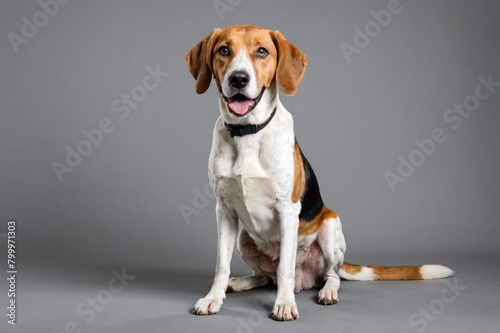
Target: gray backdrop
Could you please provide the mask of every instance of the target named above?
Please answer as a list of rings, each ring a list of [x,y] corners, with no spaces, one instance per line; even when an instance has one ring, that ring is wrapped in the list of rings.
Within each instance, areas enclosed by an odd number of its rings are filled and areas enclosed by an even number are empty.
[[[495,1],[401,1],[398,7],[391,1],[182,1],[73,1],[46,9],[49,14],[35,14],[44,10],[35,0],[2,1],[0,13],[0,78],[1,231],[5,237],[7,219],[17,219],[18,264],[31,269],[32,281],[43,269],[61,267],[66,271],[104,271],[123,266],[154,272],[206,272],[200,291],[187,300],[192,303],[207,290],[215,262],[216,235],[213,199],[207,189],[207,166],[213,125],[219,113],[214,85],[203,95],[197,95],[185,62],[185,53],[214,28],[237,24],[255,24],[278,30],[308,55],[308,69],[295,97],[280,96],[294,117],[297,137],[318,177],[324,201],[341,216],[348,246],[347,260],[360,263],[403,264],[420,262],[421,258],[446,264],[450,258],[499,258],[500,139],[499,86],[477,88],[483,80],[500,81],[499,15],[500,5]],[[237,257],[233,261],[235,273],[248,271]],[[387,172],[401,178],[391,189],[386,179]],[[460,113],[448,109],[463,103],[471,110]],[[441,128],[440,142],[429,144],[429,138]],[[70,149],[85,156],[66,158]],[[403,159],[416,165],[398,167]],[[64,319],[51,320],[61,328]],[[422,149],[414,141],[428,143]],[[63,174],[59,180],[53,165]],[[155,80],[149,72],[160,72]]]

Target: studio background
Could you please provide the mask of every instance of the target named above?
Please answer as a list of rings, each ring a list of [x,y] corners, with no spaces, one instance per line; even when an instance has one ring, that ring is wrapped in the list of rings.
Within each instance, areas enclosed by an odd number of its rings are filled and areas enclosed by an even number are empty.
[[[298,141],[317,174],[324,202],[340,215],[347,244],[346,258],[349,262],[388,265],[429,263],[486,262],[493,266],[499,264],[500,132],[500,87],[480,90],[491,93],[454,129],[458,121],[446,121],[447,110],[475,95],[480,78],[500,82],[499,3],[495,1],[400,1],[399,11],[360,48],[355,32],[376,19],[369,11],[387,10],[390,1],[181,1],[74,1],[58,5],[57,12],[32,36],[14,47],[12,33],[23,37],[24,18],[34,23],[34,14],[44,9],[35,1],[2,1],[0,13],[0,118],[0,183],[1,253],[6,258],[6,224],[9,219],[17,220],[19,311],[19,329],[29,332],[33,326],[45,332],[63,330],[67,320],[82,321],[74,312],[78,304],[105,286],[111,270],[124,267],[137,278],[93,323],[79,325],[85,331],[124,329],[122,319],[147,324],[148,315],[159,319],[158,326],[168,323],[168,306],[160,308],[143,304],[150,314],[143,317],[121,303],[123,298],[141,294],[139,285],[154,295],[156,302],[171,300],[176,284],[183,291],[188,280],[197,285],[181,299],[191,305],[209,289],[215,264],[216,244],[215,201],[207,190],[207,167],[213,126],[219,114],[215,84],[204,95],[197,95],[184,59],[188,50],[217,27],[239,24],[256,24],[278,31],[308,55],[308,68],[295,97],[280,96],[286,108],[293,114]],[[447,139],[415,166],[413,172],[391,188],[386,179],[387,171],[398,176],[398,166],[419,148],[415,141],[425,141],[440,127]],[[84,132],[100,128],[104,124],[109,133],[104,133],[73,168],[67,164],[67,149],[88,151]],[[197,318],[188,314],[189,306],[181,305],[182,320],[207,328],[223,319]],[[249,273],[247,268],[235,254],[232,268],[235,275]],[[54,162],[73,169],[57,177]],[[134,93],[141,98],[126,104],[122,96]],[[348,44],[358,50],[346,57],[342,50]],[[6,281],[1,282],[1,297],[6,299]],[[89,286],[89,292],[77,293],[81,286]],[[487,316],[486,324],[495,319]]]

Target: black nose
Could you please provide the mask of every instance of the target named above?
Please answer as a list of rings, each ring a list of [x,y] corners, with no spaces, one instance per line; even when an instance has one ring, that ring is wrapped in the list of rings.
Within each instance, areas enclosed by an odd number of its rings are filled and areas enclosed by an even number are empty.
[[[234,88],[241,89],[247,86],[248,83],[250,79],[249,75],[245,72],[243,71],[236,71],[231,74],[231,75],[229,79],[230,85],[234,87]]]

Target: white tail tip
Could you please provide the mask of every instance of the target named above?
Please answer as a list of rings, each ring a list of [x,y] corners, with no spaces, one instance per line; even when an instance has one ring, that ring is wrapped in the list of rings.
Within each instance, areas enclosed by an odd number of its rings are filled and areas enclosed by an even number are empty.
[[[437,279],[446,278],[452,276],[454,273],[451,269],[445,266],[441,265],[422,265],[420,269],[420,273],[422,277],[422,279],[426,280],[431,279]]]

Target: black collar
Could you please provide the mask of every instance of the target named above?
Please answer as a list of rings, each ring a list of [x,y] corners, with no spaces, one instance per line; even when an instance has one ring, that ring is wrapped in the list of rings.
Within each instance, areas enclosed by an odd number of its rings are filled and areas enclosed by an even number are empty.
[[[259,125],[250,124],[246,125],[239,125],[229,124],[225,122],[224,123],[225,126],[228,132],[231,137],[240,136],[238,137],[244,136],[250,134],[254,134],[260,131],[268,125],[274,116],[276,112],[277,107],[274,107],[273,111],[269,118],[263,123]]]

